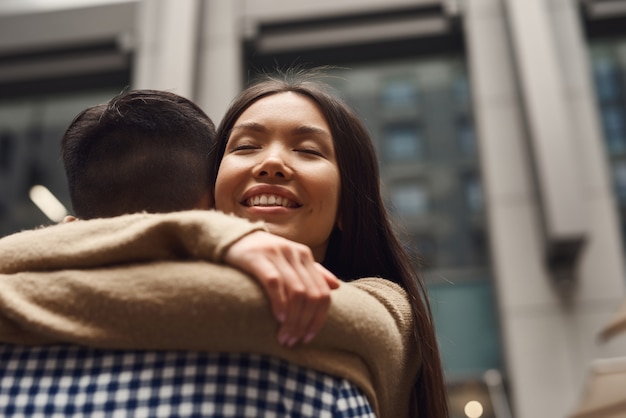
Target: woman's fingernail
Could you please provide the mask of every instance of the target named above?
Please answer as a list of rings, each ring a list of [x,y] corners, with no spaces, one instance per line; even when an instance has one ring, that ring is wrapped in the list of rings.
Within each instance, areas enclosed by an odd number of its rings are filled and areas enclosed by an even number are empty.
[[[283,312],[279,312],[281,313],[278,313],[277,317],[279,322],[282,323],[285,321],[286,314]]]
[[[297,343],[298,339],[297,337],[293,337],[287,342],[287,346],[290,347],[292,347]]]
[[[285,345],[289,345],[287,344],[290,338],[288,334],[282,333],[284,334],[280,334],[278,339],[280,344],[284,346]]]
[[[304,337],[303,342],[305,343],[309,343],[315,336],[315,334],[313,333],[309,333]]]

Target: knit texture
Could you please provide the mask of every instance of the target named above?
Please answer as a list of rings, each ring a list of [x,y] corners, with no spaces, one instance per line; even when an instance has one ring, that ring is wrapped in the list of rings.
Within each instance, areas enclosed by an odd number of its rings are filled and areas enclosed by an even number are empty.
[[[64,342],[98,348],[127,349],[190,350],[267,354],[316,370],[347,378],[360,387],[368,397],[378,416],[392,418],[408,416],[409,399],[420,364],[419,351],[414,337],[411,308],[406,294],[396,283],[372,277],[343,284],[331,294],[331,305],[326,323],[316,338],[309,344],[287,349],[277,343],[277,325],[261,287],[250,277],[234,269],[216,263],[227,247],[241,237],[264,226],[214,212],[192,211],[162,215],[128,215],[117,218],[82,221],[24,232],[0,240],[0,342],[29,345],[50,344]]]

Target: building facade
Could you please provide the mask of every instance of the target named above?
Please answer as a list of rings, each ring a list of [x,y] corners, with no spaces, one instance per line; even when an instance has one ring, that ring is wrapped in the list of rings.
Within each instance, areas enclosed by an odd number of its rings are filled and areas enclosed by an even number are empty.
[[[626,338],[600,343],[596,336],[625,297],[624,240],[626,229],[626,0],[235,0],[5,0],[0,3],[0,235],[52,222],[29,198],[33,186],[44,185],[69,208],[69,199],[58,151],[59,138],[76,113],[87,106],[105,101],[126,87],[170,90],[194,100],[217,122],[233,97],[258,74],[294,67],[330,66],[328,82],[361,114],[376,141],[388,204],[410,246],[416,248],[428,282],[449,387],[453,417],[566,417],[580,397],[588,365],[594,359],[626,355]]]

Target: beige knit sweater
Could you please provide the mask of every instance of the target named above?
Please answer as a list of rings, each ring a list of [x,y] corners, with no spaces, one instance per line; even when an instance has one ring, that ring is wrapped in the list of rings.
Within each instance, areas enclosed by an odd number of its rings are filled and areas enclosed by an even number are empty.
[[[369,278],[343,284],[333,292],[329,315],[323,329],[311,343],[289,349],[278,344],[276,334],[278,327],[261,288],[252,278],[234,269],[218,264],[224,249],[241,237],[264,226],[215,212],[191,211],[167,214],[139,214],[65,224],[20,233],[0,239],[0,339],[4,343],[33,344],[74,343],[93,347],[119,349],[173,349],[233,352],[251,352],[275,356],[297,364],[349,379],[365,392],[379,417],[409,417],[409,398],[420,364],[419,350],[412,334],[413,325],[410,305],[404,291],[394,283],[381,279]]]

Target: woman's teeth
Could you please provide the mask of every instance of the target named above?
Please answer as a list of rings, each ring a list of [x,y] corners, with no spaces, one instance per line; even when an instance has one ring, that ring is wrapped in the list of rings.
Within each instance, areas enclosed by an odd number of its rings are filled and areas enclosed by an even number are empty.
[[[274,195],[268,194],[264,194],[260,195],[254,196],[247,200],[247,206],[277,206],[288,207],[288,208],[297,206],[296,204],[288,199],[281,196]]]

